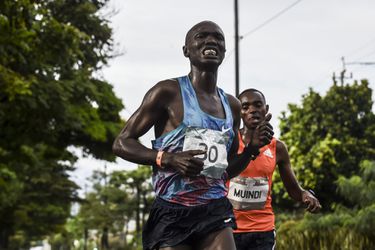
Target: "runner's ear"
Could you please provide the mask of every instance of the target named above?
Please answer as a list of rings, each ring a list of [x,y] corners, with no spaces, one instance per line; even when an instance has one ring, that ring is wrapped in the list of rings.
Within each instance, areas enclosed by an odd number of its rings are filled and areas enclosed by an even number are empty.
[[[183,46],[183,53],[185,57],[189,57],[189,53],[187,47],[185,46]]]

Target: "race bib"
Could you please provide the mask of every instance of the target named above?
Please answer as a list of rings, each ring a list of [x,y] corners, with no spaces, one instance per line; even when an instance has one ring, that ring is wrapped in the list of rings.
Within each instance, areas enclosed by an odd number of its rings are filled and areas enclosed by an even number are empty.
[[[230,183],[228,193],[228,198],[233,205],[234,209],[241,210],[255,210],[264,209],[265,204],[267,199],[269,189],[268,178],[266,177],[253,177],[255,178],[247,177],[243,177],[239,176],[230,180]]]
[[[229,130],[220,131],[208,129],[200,128],[188,127],[186,131],[183,148],[183,151],[192,150],[205,150],[206,154],[198,155],[195,157],[204,161],[204,167],[200,174],[211,178],[220,179],[228,165],[227,158],[227,153],[226,146],[229,140]]]

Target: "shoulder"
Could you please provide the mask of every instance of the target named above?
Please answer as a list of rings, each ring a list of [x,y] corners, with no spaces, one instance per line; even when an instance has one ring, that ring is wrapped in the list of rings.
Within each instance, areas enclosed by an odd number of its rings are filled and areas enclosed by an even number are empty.
[[[287,147],[285,143],[282,141],[278,139],[276,139],[276,148],[278,152],[285,151],[287,151]]]
[[[177,79],[168,79],[166,80],[162,80],[157,83],[147,92],[145,96],[145,100],[150,99],[148,100],[160,101],[164,101],[172,99],[170,98],[176,96],[179,92],[179,85]]]
[[[229,94],[226,94],[227,99],[231,110],[234,123],[235,133],[236,132],[240,125],[241,121],[240,113],[241,111],[241,105],[239,100],[235,97]]]
[[[153,86],[150,90],[152,92],[154,92],[164,94],[174,94],[179,90],[179,86],[178,81],[177,79],[166,79],[168,80],[164,80],[160,81]]]
[[[241,105],[239,100],[233,96],[227,93],[225,94],[229,104],[231,110],[233,121],[233,128],[235,133],[237,134],[241,121],[240,113],[241,111]],[[237,141],[237,136],[235,136],[235,141]]]
[[[237,98],[232,95],[226,93],[226,96],[228,100],[229,104],[230,105],[232,110],[239,111],[240,111],[241,107],[241,103],[240,102]]]
[[[278,162],[282,161],[286,161],[289,157],[288,150],[286,144],[282,141],[278,139],[276,139],[276,150],[277,160]]]

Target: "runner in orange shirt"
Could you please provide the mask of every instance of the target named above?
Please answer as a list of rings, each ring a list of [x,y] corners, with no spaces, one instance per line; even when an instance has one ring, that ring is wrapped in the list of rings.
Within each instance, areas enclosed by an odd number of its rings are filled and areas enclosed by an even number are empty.
[[[321,206],[317,198],[311,193],[301,188],[298,183],[290,164],[289,156],[285,143],[273,137],[271,143],[261,148],[260,153],[255,160],[250,162],[245,170],[238,176],[230,180],[229,184],[228,197],[234,208],[234,212],[237,224],[237,228],[234,233],[237,250],[246,250],[250,249],[257,250],[274,249],[276,243],[275,234],[274,214],[272,209],[271,200],[272,177],[277,164],[281,178],[288,193],[294,200],[305,203],[308,211],[313,213],[319,211]],[[239,154],[245,145],[251,144],[251,139],[254,135],[255,129],[265,117],[268,111],[269,107],[266,103],[263,93],[255,89],[247,89],[240,94],[239,97],[241,104],[241,116],[244,126],[238,133],[240,143]]]

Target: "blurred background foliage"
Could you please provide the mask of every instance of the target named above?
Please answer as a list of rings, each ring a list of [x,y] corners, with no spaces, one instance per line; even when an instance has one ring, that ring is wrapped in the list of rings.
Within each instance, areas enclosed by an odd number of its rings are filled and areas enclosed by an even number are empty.
[[[22,0],[2,0],[0,4],[0,249],[27,249],[45,239],[55,249],[141,249],[141,230],[146,220],[153,197],[151,182],[152,169],[148,166],[140,166],[135,170],[111,172],[95,171],[91,178],[92,188],[84,192],[84,197],[78,196],[78,185],[69,178],[79,157],[71,147],[80,148],[86,156],[109,161],[115,160],[110,148],[113,140],[124,124],[119,114],[124,107],[121,100],[114,94],[112,86],[100,77],[99,71],[112,57],[116,56],[111,29],[104,13],[111,14],[111,10],[106,9],[107,0],[56,0],[52,1]],[[301,204],[297,204],[289,199],[277,172],[274,179],[273,202],[277,220],[277,239],[278,249],[373,249],[375,245],[375,119],[373,110],[372,90],[366,80],[346,84],[333,83],[324,96],[310,89],[302,96],[301,104],[290,104],[280,118],[281,139],[288,145],[292,164],[298,179],[303,187],[313,189],[323,205],[323,212],[316,215],[306,214]]]
[[[332,211],[334,204],[345,204],[351,206],[343,194],[337,192],[337,181],[340,176],[347,177],[360,173],[360,162],[364,160],[375,160],[375,116],[372,110],[372,90],[366,80],[350,84],[332,85],[324,96],[311,89],[302,98],[301,105],[289,104],[287,111],[283,113],[280,119],[280,138],[288,145],[291,158],[291,163],[299,181],[304,188],[311,188],[317,193],[325,211]],[[286,192],[282,185],[279,175],[275,175],[274,188],[274,202],[279,206],[285,208],[293,208],[293,204],[288,201]]]
[[[83,152],[96,158],[112,161],[111,144],[124,123],[118,113],[124,108],[121,100],[115,96],[111,85],[97,76],[96,72],[114,55],[113,50],[112,32],[106,19],[97,13],[105,5],[106,1],[81,1],[67,0],[45,1],[23,0],[2,0],[0,4],[0,200],[0,248],[16,248],[27,247],[30,241],[37,240],[54,233],[63,231],[73,202],[81,200],[77,194],[78,185],[69,179],[69,173],[73,170],[77,156],[69,148],[73,146],[81,148]]]
[[[360,172],[348,178],[341,175],[335,183],[338,188],[338,193],[352,205],[351,207],[336,203],[332,212],[313,215],[309,214],[302,215],[284,214],[278,218],[277,243],[279,249],[290,249],[290,245],[295,249],[305,249],[309,250],[318,249],[328,250],[332,249],[373,249],[375,245],[375,178],[375,161],[368,161],[366,160],[360,163]]]

